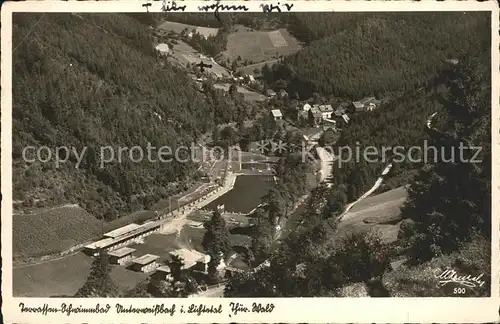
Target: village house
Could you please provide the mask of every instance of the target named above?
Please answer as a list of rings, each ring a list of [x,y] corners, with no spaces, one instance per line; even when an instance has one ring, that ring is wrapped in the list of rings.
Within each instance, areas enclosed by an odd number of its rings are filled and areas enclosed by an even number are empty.
[[[307,119],[308,117],[308,111],[300,110],[298,112],[298,117],[303,119]]]
[[[336,121],[336,125],[346,122],[346,117],[348,120],[348,117],[346,113],[347,109],[345,109],[349,107],[349,104],[344,104],[340,105],[333,111],[331,120],[332,119]]]
[[[169,253],[171,258],[173,259],[175,257],[179,258],[183,263],[182,270],[186,270],[191,268],[196,265],[197,261],[204,256],[204,254],[195,250],[181,249],[177,249],[179,250],[172,251]]]
[[[212,258],[208,255],[204,255],[196,261],[195,265],[192,268],[193,271],[197,271],[206,274],[208,273],[208,266],[211,259]],[[224,261],[222,257],[221,260],[218,266],[217,265],[217,270],[221,271],[224,270],[226,266]]]
[[[223,77],[223,75],[222,74],[218,72],[210,71],[209,75],[212,80],[215,81],[221,80]]]
[[[319,105],[318,108],[321,113],[323,119],[330,119],[332,118],[333,110],[332,106],[330,105]]]
[[[278,95],[280,99],[284,99],[284,98],[288,97],[288,94],[286,90],[282,89],[281,89],[278,94]]]
[[[154,270],[158,267],[158,262],[159,256],[150,254],[147,254],[133,260],[132,261],[132,269],[136,271],[140,271],[141,272],[146,273],[150,272]]]
[[[302,109],[304,112],[307,112],[311,109],[311,105],[307,103],[305,104],[304,105]]]
[[[323,145],[331,145],[334,143],[337,136],[336,135],[337,132],[335,127],[328,126],[324,126],[323,129],[322,139]]]
[[[272,89],[268,89],[266,92],[266,95],[269,97],[267,98],[272,98],[276,96],[276,94]]]
[[[162,280],[169,281],[167,282],[173,281],[173,276],[172,278],[171,270],[169,266],[161,266],[157,268],[155,274],[154,272],[153,276],[161,280]]]
[[[355,112],[372,111],[376,109],[380,103],[380,100],[378,100],[374,97],[366,97],[358,101],[352,102],[352,108]]]
[[[281,110],[277,109],[273,109],[272,111],[271,109],[271,115],[274,120],[275,121],[279,121],[283,119],[283,116]]]
[[[136,251],[135,249],[127,247],[124,247],[117,250],[108,252],[110,263],[116,264],[123,265],[132,260],[133,258],[132,253]]]
[[[346,113],[348,106],[349,108],[349,103],[343,103],[338,106],[337,107],[334,113],[335,115],[340,117],[341,116],[345,113]]]
[[[309,111],[308,110],[308,114],[310,122],[317,125],[321,123],[323,119],[323,116],[317,105],[313,105]]]

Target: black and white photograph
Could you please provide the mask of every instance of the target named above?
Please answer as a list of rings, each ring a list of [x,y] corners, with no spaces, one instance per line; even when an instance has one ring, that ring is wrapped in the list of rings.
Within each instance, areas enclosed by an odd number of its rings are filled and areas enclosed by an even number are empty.
[[[260,5],[260,9],[240,11],[221,6],[219,13],[199,6],[189,11],[186,2],[163,2],[157,12],[137,5],[136,12],[111,12],[25,12],[13,10],[11,30],[11,100],[6,104],[2,93],[2,131],[10,133],[11,147],[2,139],[2,234],[2,245],[12,250],[1,254],[12,269],[10,284],[13,297],[25,300],[19,311],[31,312],[26,298],[118,298],[131,303],[131,298],[237,298],[368,297],[491,297],[499,276],[492,274],[492,247],[493,232],[499,230],[493,211],[494,172],[492,136],[496,136],[492,94],[498,71],[492,71],[492,48],[498,52],[497,36],[492,35],[492,10],[401,11],[341,11],[307,12],[299,1]],[[276,305],[266,302],[249,307],[261,313],[271,313]]]

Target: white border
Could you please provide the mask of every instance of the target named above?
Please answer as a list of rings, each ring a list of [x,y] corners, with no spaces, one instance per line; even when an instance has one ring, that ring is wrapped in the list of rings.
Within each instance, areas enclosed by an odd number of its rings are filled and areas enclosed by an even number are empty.
[[[18,322],[27,323],[53,322],[58,323],[104,322],[137,323],[152,322],[175,323],[185,322],[208,323],[305,322],[314,323],[327,322],[360,323],[385,322],[415,322],[419,323],[442,322],[463,322],[474,323],[498,321],[500,301],[499,294],[499,228],[498,209],[499,185],[498,181],[500,156],[498,145],[492,145],[493,167],[493,177],[492,228],[492,297],[488,298],[306,298],[286,298],[258,299],[260,303],[274,303],[275,311],[270,314],[241,313],[237,316],[228,317],[230,301],[250,304],[257,299],[199,298],[195,299],[74,299],[44,298],[12,298],[12,291],[12,154],[12,116],[11,82],[12,78],[12,12],[144,12],[142,5],[146,1],[114,1],[94,2],[26,1],[4,3],[1,9],[1,87],[1,156],[2,176],[1,181],[3,198],[2,205],[2,295],[3,299],[2,312],[6,323]],[[469,1],[438,2],[374,1],[293,1],[293,11],[477,11],[492,11],[492,142],[500,145],[498,112],[499,98],[498,78],[499,64],[499,9],[496,1],[483,2]],[[114,305],[118,302],[124,305],[147,306],[164,303],[166,307],[173,303],[186,306],[192,304],[223,305],[224,313],[217,315],[180,315],[178,311],[176,316],[117,314],[111,310],[107,315],[74,315],[70,317],[60,314],[41,315],[20,313],[18,306],[20,302],[32,304],[58,306],[63,302],[90,307],[98,303]],[[235,1],[230,4],[248,6],[250,12],[261,12],[260,1]],[[204,1],[184,1],[179,3],[188,6],[185,12],[198,12],[198,6],[212,4]],[[160,12],[162,2],[148,1],[153,5],[149,8],[149,12]],[[287,0],[279,0],[283,4]]]

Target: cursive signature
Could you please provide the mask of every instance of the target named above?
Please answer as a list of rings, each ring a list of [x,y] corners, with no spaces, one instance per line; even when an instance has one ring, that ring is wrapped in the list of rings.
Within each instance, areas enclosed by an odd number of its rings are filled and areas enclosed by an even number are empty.
[[[459,273],[452,269],[448,269],[443,271],[440,269],[435,269],[435,276],[439,281],[439,285],[444,286],[449,283],[456,283],[463,286],[471,288],[482,287],[486,282],[482,280],[483,274],[478,275],[473,277],[470,275],[463,275]]]

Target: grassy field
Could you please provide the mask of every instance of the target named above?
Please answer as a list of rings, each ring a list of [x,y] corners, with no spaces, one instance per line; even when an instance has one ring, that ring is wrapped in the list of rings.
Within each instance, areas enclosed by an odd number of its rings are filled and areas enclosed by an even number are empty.
[[[73,296],[76,292],[84,283],[88,275],[92,261],[92,258],[82,253],[78,253],[64,258],[43,263],[13,269],[13,295],[17,297],[44,297],[67,296]],[[145,274],[131,271],[119,266],[113,266],[111,276],[116,284],[122,289],[127,290],[132,288],[148,276]]]
[[[349,211],[346,215],[345,220],[340,222],[338,226],[338,232],[337,239],[343,237],[348,233],[355,231],[376,231],[386,243],[395,242],[399,229],[399,224],[401,219],[400,208],[406,200],[407,193],[404,187],[400,187],[376,196],[369,197],[363,200]]]
[[[102,222],[98,220],[93,216],[80,207],[59,207],[40,212],[29,214],[19,214],[13,215],[13,256],[14,260],[21,258],[36,257],[63,252],[74,246],[100,237],[103,232]]]
[[[267,98],[264,95],[254,91],[252,91],[246,88],[241,86],[237,86],[237,91],[242,94],[243,94],[246,100],[251,101],[263,101]],[[230,85],[228,84],[214,84],[214,88],[219,89],[221,89],[225,91],[229,91]]]
[[[273,31],[238,31],[230,34],[228,38],[227,50],[223,54],[232,61],[240,57],[243,61],[247,60],[250,62],[255,63],[277,58],[277,56],[293,54],[299,50],[301,46],[297,40],[293,37],[284,29],[281,29]]]
[[[273,181],[272,177],[266,176],[238,176],[235,183],[234,188],[230,191],[206,206],[206,209],[215,209],[217,205],[225,204],[225,210],[229,212],[247,213],[261,203],[262,197],[266,195],[269,189],[273,185]]]
[[[198,64],[201,60],[206,64],[210,64],[213,66],[211,68],[207,68],[207,71],[217,73],[219,73],[224,76],[228,77],[230,74],[226,69],[210,59],[204,56],[202,58],[196,50],[186,43],[179,40],[173,47],[172,55],[169,57],[173,63],[185,67],[189,64]]]

